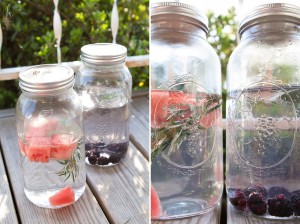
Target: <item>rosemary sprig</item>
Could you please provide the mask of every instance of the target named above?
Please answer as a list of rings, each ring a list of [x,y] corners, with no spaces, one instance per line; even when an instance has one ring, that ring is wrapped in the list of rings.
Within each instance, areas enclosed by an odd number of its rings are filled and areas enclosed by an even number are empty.
[[[61,176],[65,176],[65,180],[63,181],[67,181],[70,177],[71,176],[74,183],[76,181],[74,180],[78,177],[80,169],[80,161],[82,157],[80,150],[81,141],[79,141],[76,148],[70,158],[71,159],[65,160],[57,160],[57,162],[65,166],[58,172],[57,171],[57,175]]]
[[[152,162],[156,156],[157,156],[167,149],[168,149],[168,155],[169,155],[180,147],[181,144],[186,140],[189,135],[197,130],[201,130],[206,129],[200,123],[201,119],[203,115],[207,115],[221,107],[222,103],[220,96],[215,94],[207,96],[204,103],[199,105],[193,105],[186,103],[177,104],[163,109],[167,110],[168,115],[163,125],[152,132],[151,137],[153,142],[151,156]]]

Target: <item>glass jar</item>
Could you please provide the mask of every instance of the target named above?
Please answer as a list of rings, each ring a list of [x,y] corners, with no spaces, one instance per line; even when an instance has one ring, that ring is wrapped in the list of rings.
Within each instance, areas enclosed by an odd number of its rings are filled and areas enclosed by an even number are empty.
[[[86,173],[85,169],[82,125],[82,107],[77,93],[73,90],[74,80],[74,74],[73,70],[67,67],[59,65],[38,65],[30,68],[20,73],[20,80],[19,84],[22,91],[16,106],[16,121],[19,145],[21,156],[21,162],[24,179],[24,190],[27,198],[37,206],[48,208],[59,208],[74,203],[83,193],[85,189]]]
[[[227,162],[226,166],[227,172],[226,184],[229,200],[234,207],[245,214],[270,219],[299,219],[300,213],[300,134],[297,130],[299,125],[300,109],[300,8],[294,5],[278,3],[279,4],[264,4],[251,11],[242,21],[239,28],[239,34],[241,38],[241,42],[231,55],[228,66],[227,86],[228,90],[227,103]]]
[[[174,2],[164,2],[152,4],[151,27],[151,148],[151,179],[152,183],[151,192],[151,219],[171,219],[197,215],[208,212],[217,205],[221,198],[223,186],[222,139],[221,90],[221,70],[218,56],[206,40],[208,29],[206,16],[192,6]]]
[[[85,143],[86,156],[85,160],[87,164],[102,166],[109,166],[117,164],[125,157],[129,143],[129,126],[130,108],[132,81],[131,75],[125,64],[125,60],[127,52],[126,48],[117,44],[101,43],[85,45],[81,49],[81,58],[82,62],[76,77],[75,89],[80,96],[83,106],[84,114],[83,119],[84,123]]]

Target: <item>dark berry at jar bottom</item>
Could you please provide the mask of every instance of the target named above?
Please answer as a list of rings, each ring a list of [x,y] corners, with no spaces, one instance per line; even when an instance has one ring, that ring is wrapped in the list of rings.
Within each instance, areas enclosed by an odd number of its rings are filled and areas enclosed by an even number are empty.
[[[261,193],[254,192],[250,194],[247,202],[248,204],[248,206],[251,212],[256,215],[264,215],[267,211],[267,204],[264,197]]]
[[[90,143],[86,143],[85,145],[86,153],[86,162],[89,164],[103,166],[110,166],[116,164],[120,162],[122,158],[124,158],[127,152],[128,148],[129,142],[119,143],[114,143],[106,145],[104,142],[100,142],[95,144]]]
[[[282,194],[286,197],[285,198],[289,199],[290,197],[290,193],[286,188],[278,186],[272,186],[274,187],[270,187],[268,190],[268,196],[269,198],[273,198],[277,196],[275,195],[279,195]]]
[[[293,214],[293,210],[291,202],[286,198],[284,194],[278,194],[280,195],[276,195],[275,197],[268,200],[268,210],[270,215],[280,217],[288,217],[292,215]]]
[[[300,190],[298,190],[291,193],[291,202],[293,209],[295,213],[295,216],[300,216]]]
[[[243,191],[239,189],[234,189],[230,188],[232,189],[228,189],[228,194],[229,200],[233,206],[237,209],[241,211],[244,211],[246,208],[247,203],[246,198],[246,197]]]
[[[266,198],[268,194],[268,192],[266,188],[261,186],[255,185],[253,186],[252,186],[246,189],[245,194],[248,199],[250,195],[250,194],[254,192],[259,193],[261,193],[263,196],[264,197]]]

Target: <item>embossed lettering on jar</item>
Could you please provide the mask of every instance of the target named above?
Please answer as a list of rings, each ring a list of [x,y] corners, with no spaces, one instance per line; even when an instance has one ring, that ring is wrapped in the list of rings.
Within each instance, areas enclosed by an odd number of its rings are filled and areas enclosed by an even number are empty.
[[[227,87],[228,87],[227,106],[227,176],[226,183],[229,200],[234,207],[245,214],[270,219],[299,219],[300,189],[300,168],[299,164],[300,154],[299,116],[300,98],[300,78],[299,74],[300,66],[300,8],[294,5],[279,3],[262,5],[252,10],[242,21],[239,28],[239,34],[241,38],[241,42],[231,56],[228,66]]]
[[[76,77],[75,88],[79,94],[83,105],[84,115],[85,151],[86,150],[85,160],[87,164],[102,166],[110,166],[119,163],[126,155],[129,144],[129,125],[130,105],[132,81],[131,75],[128,69],[125,65],[125,61],[127,49],[119,44],[100,43],[86,45],[81,48],[81,58],[82,62]]]
[[[152,8],[151,53],[151,172],[151,199],[151,219],[171,219],[196,215],[207,213],[217,206],[222,194],[223,184],[221,109],[221,72],[218,57],[206,40],[206,35],[208,31],[206,16],[197,9],[191,6],[179,3],[165,2],[154,4]]]

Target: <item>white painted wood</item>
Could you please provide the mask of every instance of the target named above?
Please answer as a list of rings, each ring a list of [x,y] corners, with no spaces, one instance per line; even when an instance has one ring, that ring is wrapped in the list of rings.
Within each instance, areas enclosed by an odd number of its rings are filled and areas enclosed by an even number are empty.
[[[112,8],[111,24],[111,28],[113,40],[113,43],[116,43],[116,41],[119,25],[119,18],[117,4],[117,0],[114,0],[113,9]]]
[[[0,81],[11,80],[20,78],[19,77],[19,73],[32,66],[23,66],[21,67],[5,68],[0,70]],[[126,65],[130,68],[137,67],[141,67],[148,66],[149,64],[149,55],[143,55],[139,56],[133,56],[127,57]],[[66,66],[70,67],[75,71],[77,71],[80,65],[80,61],[74,61],[72,62],[63,62],[62,64]]]
[[[60,45],[62,34],[62,24],[60,16],[58,9],[58,6],[59,0],[53,0],[55,7],[54,11],[53,24],[53,28],[56,41],[57,53],[57,62],[60,63],[61,63],[61,50]]]

